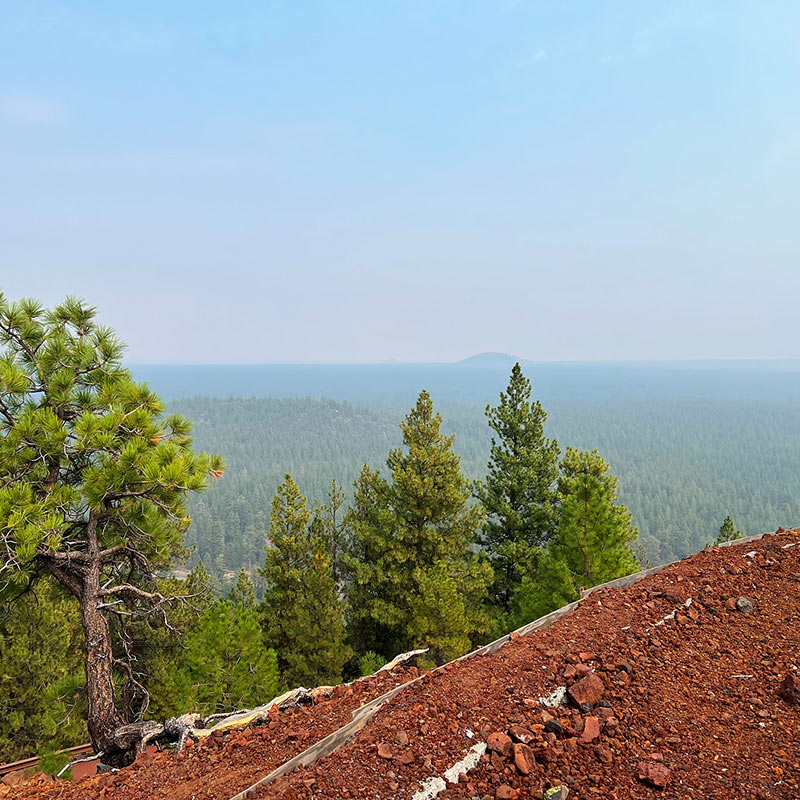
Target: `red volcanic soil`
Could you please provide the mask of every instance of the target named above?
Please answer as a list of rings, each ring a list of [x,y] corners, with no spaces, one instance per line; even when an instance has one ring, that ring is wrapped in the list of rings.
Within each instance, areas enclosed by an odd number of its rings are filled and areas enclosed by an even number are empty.
[[[416,668],[402,666],[334,689],[330,698],[320,698],[316,703],[281,712],[275,708],[266,723],[212,734],[209,738],[194,742],[179,754],[169,750],[139,757],[133,765],[115,773],[84,778],[74,783],[63,781],[41,785],[25,785],[8,795],[8,800],[124,800],[226,800],[351,720],[353,710],[420,674]],[[0,788],[0,798],[5,799]]]
[[[684,798],[769,800],[800,797],[800,530],[782,531],[762,539],[705,551],[645,577],[627,588],[600,588],[551,626],[513,639],[493,654],[470,657],[425,674],[381,707],[361,731],[331,755],[253,791],[252,798],[290,800],[377,798],[412,798],[427,786],[442,799],[539,800],[549,788],[565,786],[571,799]],[[353,709],[419,674],[410,667],[342,689],[320,704],[274,715],[266,725],[236,731],[195,744],[182,754],[160,753],[115,774],[33,789],[11,797],[79,800],[165,798],[177,800],[230,798],[349,720]],[[460,776],[450,769],[477,747],[476,765]],[[552,708],[540,700],[566,686],[567,702]]]

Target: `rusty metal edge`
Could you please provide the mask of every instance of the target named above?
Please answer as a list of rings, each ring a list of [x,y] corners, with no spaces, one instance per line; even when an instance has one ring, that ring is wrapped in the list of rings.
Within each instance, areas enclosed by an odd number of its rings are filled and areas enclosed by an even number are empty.
[[[335,752],[361,730],[386,702],[392,699],[402,691],[420,680],[422,675],[393,689],[356,710],[351,721],[288,761],[228,800],[246,800],[256,790],[293,771],[300,766],[307,766]],[[654,567],[592,587],[578,600],[539,618],[479,648],[433,670],[431,674],[464,660],[496,652],[515,635],[524,636],[547,627],[570,613],[597,591],[612,588],[626,588],[651,575],[656,574],[697,554],[692,554],[676,561]],[[717,547],[726,547],[759,540],[774,533],[763,533],[718,545]]]

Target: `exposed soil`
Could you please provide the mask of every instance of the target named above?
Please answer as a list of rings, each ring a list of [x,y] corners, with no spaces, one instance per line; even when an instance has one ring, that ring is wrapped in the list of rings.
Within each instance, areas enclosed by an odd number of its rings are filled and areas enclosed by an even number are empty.
[[[725,548],[705,551],[623,589],[604,589],[591,594],[576,610],[545,629],[512,640],[494,654],[467,659],[426,674],[382,707],[356,736],[330,756],[262,788],[253,795],[264,800],[384,798],[409,798],[468,754],[470,748],[488,741],[491,748],[470,772],[437,796],[442,799],[538,800],[546,788],[565,785],[571,799],[674,798],[796,800],[800,793],[800,704],[796,701],[800,668],[800,529]],[[198,742],[181,754],[159,753],[117,773],[23,791],[11,797],[39,800],[142,800],[146,798],[226,800],[348,721],[354,709],[418,674],[413,668],[400,668],[346,689],[338,686],[330,700],[292,712],[276,713],[268,723]],[[549,708],[540,700],[564,685],[569,688],[573,703]]]
[[[111,774],[88,777],[73,783],[65,781],[37,786],[25,785],[9,795],[9,800],[90,800],[225,800],[249,786],[260,778],[351,720],[353,711],[400,684],[411,680],[420,673],[416,668],[400,666],[346,686],[336,687],[329,698],[320,698],[317,703],[281,712],[276,707],[265,724],[216,733],[186,747],[180,755],[170,750],[139,757],[132,766]]]
[[[800,544],[800,531],[787,531],[758,541],[700,553],[626,588],[595,592],[574,612],[545,629],[510,642],[497,653],[463,661],[426,676],[384,706],[361,733],[334,754],[257,792],[257,798],[411,798],[427,778],[441,775],[467,754],[470,747],[497,732],[528,740],[530,751],[518,746],[522,775],[511,754],[487,753],[472,772],[440,794],[439,798],[541,798],[543,789],[565,784],[572,798],[766,798],[798,798],[800,779],[800,706],[779,697],[782,678],[800,669]],[[589,669],[600,679],[603,705],[582,712],[568,706],[548,710],[537,699],[578,680]],[[753,603],[752,613],[727,608],[741,597]],[[544,711],[560,720],[562,732],[551,722],[546,731]],[[654,789],[638,776],[643,775],[668,784]]]

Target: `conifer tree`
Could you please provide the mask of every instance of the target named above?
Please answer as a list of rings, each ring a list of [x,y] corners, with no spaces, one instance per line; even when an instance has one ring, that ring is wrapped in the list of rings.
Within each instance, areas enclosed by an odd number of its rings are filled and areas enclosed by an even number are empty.
[[[246,570],[242,569],[239,573],[236,581],[229,594],[229,601],[236,607],[254,611],[257,609],[257,603],[254,583]]]
[[[31,583],[48,574],[72,594],[79,607],[83,631],[88,703],[88,731],[94,746],[113,767],[131,762],[136,742],[116,740],[115,733],[125,721],[118,707],[115,691],[115,665],[122,669],[129,686],[143,689],[133,676],[130,662],[113,654],[109,616],[142,617],[153,613],[166,624],[170,599],[157,590],[157,574],[184,555],[183,534],[190,521],[186,513],[187,494],[206,488],[209,478],[222,474],[221,458],[192,452],[189,421],[177,415],[163,417],[164,404],[143,384],[136,384],[121,362],[123,347],[111,330],[96,324],[95,309],[72,297],[50,311],[31,299],[9,304],[0,293],[0,572],[0,599],[14,601]]]
[[[217,600],[199,620],[197,626],[186,638],[182,664],[174,673],[173,689],[176,705],[181,711],[196,710],[204,714],[223,712],[264,704],[284,690],[279,675],[276,653],[264,645],[258,617],[255,611],[226,600]]]
[[[472,636],[487,631],[487,620],[482,606],[492,574],[486,561],[470,550],[482,521],[482,509],[470,504],[471,486],[460,470],[460,460],[453,450],[454,437],[441,434],[441,415],[434,413],[430,395],[424,390],[401,426],[404,448],[391,450],[386,461],[392,476],[391,485],[366,466],[356,484],[354,502],[348,517],[352,538],[348,560],[350,621],[351,633],[362,650],[371,650],[388,657],[412,647],[429,646],[436,660],[453,658],[467,650]]]
[[[343,604],[338,595],[332,572],[332,565],[325,541],[311,525],[311,516],[305,499],[290,476],[286,475],[273,500],[265,564],[260,573],[266,584],[261,613],[265,642],[277,651],[282,676],[290,686],[312,686],[340,683],[343,666],[352,654],[344,642]]]
[[[35,754],[46,744],[58,748],[68,747],[85,740],[87,734],[85,682],[82,660],[82,634],[77,605],[52,579],[43,579],[36,587],[12,604],[0,608],[0,756],[0,763],[13,761]]]
[[[743,536],[741,531],[737,529],[731,516],[727,515],[720,528],[719,533],[713,545],[716,546],[725,542],[740,540]]]
[[[163,627],[157,618],[149,617],[133,625],[126,626],[125,634],[130,639],[129,650],[134,656],[134,662],[140,664],[139,678],[146,687],[149,697],[148,713],[156,719],[164,719],[186,712],[186,692],[175,682],[175,675],[186,662],[185,637],[200,630],[202,617],[214,603],[213,580],[201,561],[191,571],[183,584],[176,577],[159,578],[159,591],[168,596],[182,595],[192,599],[176,606],[170,615],[170,630]],[[114,632],[117,639],[124,633],[116,627]],[[130,715],[138,709],[128,709]]]
[[[639,568],[631,547],[639,534],[626,507],[618,503],[616,477],[609,473],[609,466],[596,450],[590,452],[568,448],[562,462],[558,485],[561,502],[559,523],[552,549],[552,554],[566,564],[577,587],[586,588],[632,573]]]
[[[494,572],[494,581],[491,591],[494,601],[501,611],[508,610],[512,595],[524,576],[534,567],[538,550],[551,539],[555,531],[557,512],[556,480],[558,475],[559,446],[555,440],[548,440],[544,433],[546,414],[539,401],[531,401],[531,384],[517,362],[513,368],[507,390],[500,393],[500,403],[495,407],[487,406],[486,415],[493,432],[487,479],[476,492],[487,513],[480,541],[488,553]]]
[[[316,508],[314,521],[317,525],[317,532],[323,539],[330,558],[333,577],[337,588],[342,584],[342,561],[345,550],[348,530],[346,525],[344,504],[346,499],[345,494],[338,482],[333,478],[328,495],[328,502]]]

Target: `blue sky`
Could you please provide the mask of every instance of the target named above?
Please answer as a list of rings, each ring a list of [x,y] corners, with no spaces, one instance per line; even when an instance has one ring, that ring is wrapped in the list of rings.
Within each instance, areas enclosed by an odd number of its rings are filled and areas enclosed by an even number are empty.
[[[419,0],[355,2],[0,2],[0,286],[10,296],[34,295],[52,304],[67,292],[85,296],[129,344],[129,359],[141,362],[404,361],[455,360],[483,350],[505,351],[536,360],[581,360],[798,357],[800,125],[800,8],[795,0],[651,2]]]

